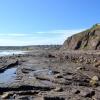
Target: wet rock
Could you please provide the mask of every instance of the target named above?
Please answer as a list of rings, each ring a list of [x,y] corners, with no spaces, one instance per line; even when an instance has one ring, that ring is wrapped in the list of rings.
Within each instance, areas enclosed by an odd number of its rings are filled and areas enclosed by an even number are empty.
[[[16,60],[8,60],[7,62],[2,65],[4,66],[0,66],[0,72],[5,71],[7,69],[15,66],[18,65],[18,61]]]
[[[14,99],[17,100],[28,100],[30,99],[26,96],[18,96]]]

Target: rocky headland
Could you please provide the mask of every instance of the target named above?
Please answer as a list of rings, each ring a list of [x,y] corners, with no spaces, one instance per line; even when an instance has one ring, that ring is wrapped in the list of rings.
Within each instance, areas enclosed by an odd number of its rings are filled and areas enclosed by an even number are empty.
[[[84,31],[80,33],[76,34],[75,34],[67,39],[64,43],[62,47],[61,46],[61,50],[100,50],[100,25],[98,24],[96,24],[91,27],[91,28]]]

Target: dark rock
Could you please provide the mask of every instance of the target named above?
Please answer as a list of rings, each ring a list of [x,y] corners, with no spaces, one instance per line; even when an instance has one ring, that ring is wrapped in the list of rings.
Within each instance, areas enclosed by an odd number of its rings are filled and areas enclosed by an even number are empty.
[[[62,78],[62,75],[60,74],[56,74],[55,77],[58,78]]]
[[[24,73],[30,73],[28,72],[32,71],[32,69],[24,68],[20,70]]]
[[[81,92],[77,89],[73,88],[72,91],[72,93],[77,94]]]

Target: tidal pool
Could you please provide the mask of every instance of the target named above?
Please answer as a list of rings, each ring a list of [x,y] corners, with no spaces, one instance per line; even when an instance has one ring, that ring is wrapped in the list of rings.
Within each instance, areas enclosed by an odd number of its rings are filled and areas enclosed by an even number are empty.
[[[15,80],[15,76],[17,75],[14,74],[17,68],[11,68],[6,70],[2,73],[0,73],[0,83],[10,83],[14,81]]]

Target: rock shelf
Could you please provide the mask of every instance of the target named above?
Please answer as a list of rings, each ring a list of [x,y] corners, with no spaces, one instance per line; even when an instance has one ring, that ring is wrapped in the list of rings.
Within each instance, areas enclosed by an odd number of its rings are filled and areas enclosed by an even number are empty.
[[[41,50],[39,51],[32,51],[25,54],[15,55],[3,57],[0,57],[0,100],[6,100],[4,99],[13,100],[100,100],[100,51],[94,50],[83,51],[81,50],[76,51],[72,50],[68,51],[46,51]],[[10,82],[6,81],[9,80]],[[9,74],[4,74],[7,73]]]

